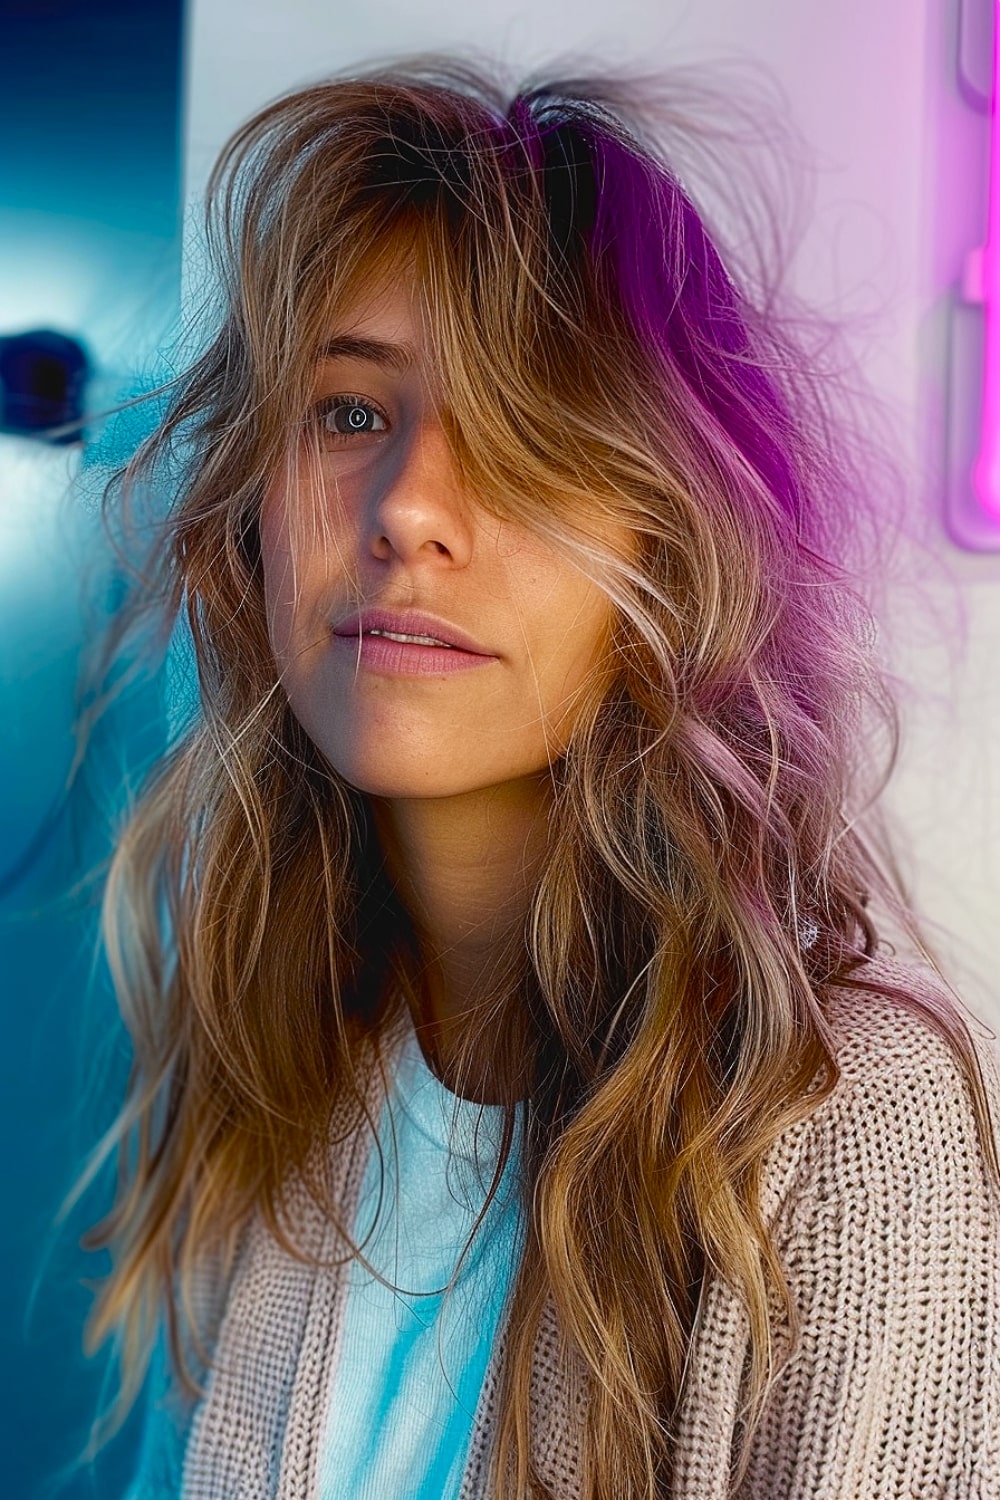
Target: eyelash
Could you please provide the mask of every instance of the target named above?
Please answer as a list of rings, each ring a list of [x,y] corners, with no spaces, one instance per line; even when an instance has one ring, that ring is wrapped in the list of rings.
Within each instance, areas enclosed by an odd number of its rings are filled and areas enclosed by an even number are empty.
[[[375,413],[389,427],[389,420],[386,413],[378,404],[363,396],[351,393],[338,393],[319,402],[310,410],[310,421],[319,426],[322,440],[330,446],[339,447],[349,442],[352,435],[347,433],[339,433],[320,425],[336,410],[347,407],[356,407]],[[356,435],[368,437],[383,435],[378,433],[362,432]]]

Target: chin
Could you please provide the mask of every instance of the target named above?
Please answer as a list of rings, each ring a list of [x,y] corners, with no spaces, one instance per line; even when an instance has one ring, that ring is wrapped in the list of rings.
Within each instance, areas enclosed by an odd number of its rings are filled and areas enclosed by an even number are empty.
[[[515,768],[509,771],[493,766],[481,768],[478,774],[472,768],[463,775],[457,775],[454,760],[445,754],[436,760],[435,765],[422,771],[411,759],[405,766],[372,757],[362,762],[327,756],[329,762],[343,780],[359,792],[372,797],[387,800],[420,799],[446,799],[484,791],[520,780],[522,774]]]
[[[356,758],[326,753],[326,758],[339,776],[355,790],[369,796],[385,799],[396,799],[452,796],[476,789],[480,784],[477,780],[457,779],[452,771],[449,775],[446,756],[444,765],[422,772],[419,764],[411,758],[406,765],[398,763],[394,756],[391,761],[377,755]]]

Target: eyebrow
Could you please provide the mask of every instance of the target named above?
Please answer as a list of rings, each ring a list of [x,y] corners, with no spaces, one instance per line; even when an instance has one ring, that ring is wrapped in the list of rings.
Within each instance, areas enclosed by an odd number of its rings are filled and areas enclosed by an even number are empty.
[[[333,338],[320,348],[316,358],[318,363],[343,359],[364,360],[392,370],[403,371],[410,367],[415,360],[415,350],[411,344],[395,344],[379,340],[343,335]]]

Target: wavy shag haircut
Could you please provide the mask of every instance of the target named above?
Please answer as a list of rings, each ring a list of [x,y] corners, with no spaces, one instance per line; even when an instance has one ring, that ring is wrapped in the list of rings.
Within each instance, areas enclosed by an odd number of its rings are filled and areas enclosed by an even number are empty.
[[[135,1055],[129,1094],[105,1151],[120,1148],[119,1196],[90,1239],[114,1256],[91,1317],[90,1344],[117,1336],[125,1409],[140,1385],[159,1318],[166,1318],[179,1379],[197,1385],[187,1354],[193,1279],[206,1257],[230,1257],[255,1211],[297,1254],[283,1196],[348,1100],[366,1130],[366,1060],[415,979],[412,932],[380,859],[366,798],[331,769],[293,716],[276,675],[265,619],[258,526],[262,498],[304,417],[318,343],[337,309],[405,260],[422,297],[449,441],[469,492],[493,514],[533,527],[602,584],[614,606],[613,670],[579,707],[568,748],[555,764],[548,849],[517,951],[511,991],[533,1032],[523,1176],[527,1238],[510,1313],[495,1462],[500,1496],[545,1493],[530,1459],[529,1379],[536,1334],[548,1298],[589,1382],[584,1449],[588,1494],[602,1499],[662,1494],[698,1298],[711,1271],[740,1292],[752,1331],[747,1438],[778,1366],[768,1301],[775,1295],[794,1331],[796,1311],[758,1204],[764,1157],[781,1132],[816,1108],[839,1078],[823,997],[833,981],[864,988],[878,905],[927,953],[892,860],[858,825],[877,794],[873,748],[884,729],[895,761],[898,713],[875,654],[853,563],[872,535],[864,445],[832,412],[833,382],[789,332],[774,298],[737,279],[664,152],[651,93],[607,77],[505,89],[480,65],[425,57],[328,80],[277,99],[232,136],[209,182],[208,242],[224,301],[216,333],[174,388],[165,417],[108,489],[126,502],[170,472],[173,498],[145,577],[145,599],[191,628],[201,709],[156,768],[121,836],[107,886],[104,934]],[[988,1151],[987,1102],[960,1006],[898,993],[949,1039],[971,1084]],[[635,538],[628,558],[600,540],[609,521]]]

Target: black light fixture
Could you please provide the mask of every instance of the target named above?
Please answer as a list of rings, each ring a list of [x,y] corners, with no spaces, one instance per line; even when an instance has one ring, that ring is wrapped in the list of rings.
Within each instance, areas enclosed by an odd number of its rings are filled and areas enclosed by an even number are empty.
[[[84,389],[91,372],[91,364],[83,345],[74,338],[49,329],[39,329],[0,338],[0,432],[32,437],[55,444],[75,443],[81,440],[80,424],[83,412]],[[70,431],[58,431],[69,426]]]

